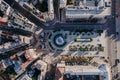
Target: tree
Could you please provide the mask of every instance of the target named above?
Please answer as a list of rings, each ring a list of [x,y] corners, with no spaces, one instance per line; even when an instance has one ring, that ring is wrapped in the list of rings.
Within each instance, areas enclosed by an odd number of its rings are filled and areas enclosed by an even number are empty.
[[[74,0],[67,0],[67,5],[69,5],[74,4]]]

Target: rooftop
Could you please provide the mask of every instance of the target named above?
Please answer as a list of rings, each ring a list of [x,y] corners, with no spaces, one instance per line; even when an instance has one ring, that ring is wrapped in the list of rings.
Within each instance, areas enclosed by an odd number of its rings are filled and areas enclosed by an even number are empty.
[[[95,18],[104,18],[106,16],[110,16],[111,14],[111,0],[78,0],[80,1],[76,0],[73,0],[73,4],[69,3],[71,4],[67,4],[66,1],[63,1],[61,0],[60,4],[63,9],[63,5],[66,11],[65,13],[66,17],[65,15],[66,19],[72,18],[70,19],[79,19],[82,18],[80,19],[86,18],[84,19]]]
[[[32,66],[33,69],[36,68],[39,70],[41,70],[41,75],[39,77],[40,80],[44,80],[46,72],[47,72],[47,63],[41,60],[39,60],[33,65]]]
[[[75,75],[79,75],[77,76],[82,75],[80,76],[85,75],[95,75],[93,76],[97,75],[95,76],[99,75],[100,76],[100,80],[106,80],[110,80],[110,69],[107,65],[103,64],[102,64],[98,67],[90,66],[92,65],[86,66],[82,66],[84,65],[79,66],[81,65],[77,66],[79,65],[72,66],[64,65],[64,63],[60,63],[62,64],[57,64],[56,73],[56,80],[64,80],[62,79],[64,74],[68,74],[72,76]],[[102,79],[101,78],[102,76]]]
[[[15,80],[32,80],[32,78],[30,78],[26,72],[24,73],[19,77]]]
[[[0,10],[5,14],[6,14],[8,17],[11,11],[11,8],[10,7],[4,0],[0,0]]]

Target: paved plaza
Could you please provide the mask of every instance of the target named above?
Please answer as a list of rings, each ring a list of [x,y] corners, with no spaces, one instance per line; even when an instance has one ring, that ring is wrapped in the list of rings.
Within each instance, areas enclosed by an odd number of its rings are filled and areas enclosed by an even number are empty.
[[[90,56],[102,56],[107,58],[108,53],[107,50],[107,42],[106,31],[104,31],[101,33],[97,32],[97,30],[93,31],[87,31],[89,32],[85,31],[84,33],[84,29],[82,32],[76,31],[67,31],[61,30],[59,31],[49,31],[50,35],[51,34],[48,40],[48,43],[50,43],[50,45],[49,47],[53,46],[52,47],[54,51],[54,52],[61,51],[63,51],[59,54],[62,55],[74,55],[79,56],[83,55]],[[65,46],[61,47],[58,46],[57,48],[53,42],[53,37],[58,34],[59,34],[65,35],[65,39],[66,43]],[[84,40],[82,41],[75,41],[76,39],[80,40]],[[99,50],[99,46],[103,47],[101,48],[103,49]],[[88,40],[92,40],[90,41],[83,41],[87,39]],[[88,49],[83,49],[86,48]]]
[[[0,18],[2,19],[7,18],[8,20],[4,22],[0,23],[2,32],[0,32],[1,36],[1,48],[3,48],[3,53],[1,54],[0,69],[2,75],[5,71],[6,76],[7,75],[13,80],[24,80],[18,78],[22,77],[23,73],[19,73],[18,69],[25,71],[29,78],[23,78],[32,80],[34,76],[41,80],[94,80],[109,80],[120,80],[120,48],[119,50],[120,44],[120,0],[0,0]],[[9,70],[9,66],[17,69],[14,69],[16,73],[14,79],[12,79],[14,72],[12,75],[11,72],[13,70]],[[10,48],[12,44],[14,45],[18,44],[22,45],[17,47]],[[3,39],[10,40],[2,43]],[[39,71],[34,71],[36,67]],[[25,45],[23,47],[22,42]],[[18,66],[16,62],[19,62]],[[3,77],[1,74],[0,78]],[[9,58],[9,60],[4,58]],[[39,72],[37,76],[35,75]],[[59,77],[58,79],[55,77]],[[13,37],[16,36],[17,38]],[[97,78],[94,77],[97,76]],[[11,79],[6,79],[9,80]]]

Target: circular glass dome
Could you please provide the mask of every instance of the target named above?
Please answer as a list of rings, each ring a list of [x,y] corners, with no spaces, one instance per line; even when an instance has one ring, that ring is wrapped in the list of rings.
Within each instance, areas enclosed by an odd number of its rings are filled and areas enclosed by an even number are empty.
[[[64,35],[60,34],[58,34],[53,37],[53,42],[56,47],[64,47],[66,44],[66,42],[64,38]]]
[[[57,45],[63,45],[65,41],[64,41],[63,37],[59,36],[60,37],[56,38],[56,41],[55,41]]]

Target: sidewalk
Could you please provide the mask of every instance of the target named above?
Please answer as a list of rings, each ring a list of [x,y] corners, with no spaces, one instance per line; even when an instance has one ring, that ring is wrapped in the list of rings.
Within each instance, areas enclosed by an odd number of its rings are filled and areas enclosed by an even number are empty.
[[[116,40],[117,46],[117,59],[119,59],[120,61],[120,0],[116,0],[116,13],[118,16],[116,19],[116,32],[118,32],[118,35],[116,35],[117,41]],[[119,76],[120,68],[120,62],[117,66],[117,73]]]
[[[116,36],[117,40],[117,58],[120,59],[120,53],[119,55],[120,51],[120,48],[119,50],[120,46],[120,4],[119,6],[120,2],[119,0],[116,0],[119,2],[116,2],[116,12],[118,15],[118,17],[116,19],[116,32],[118,32],[118,35]]]

